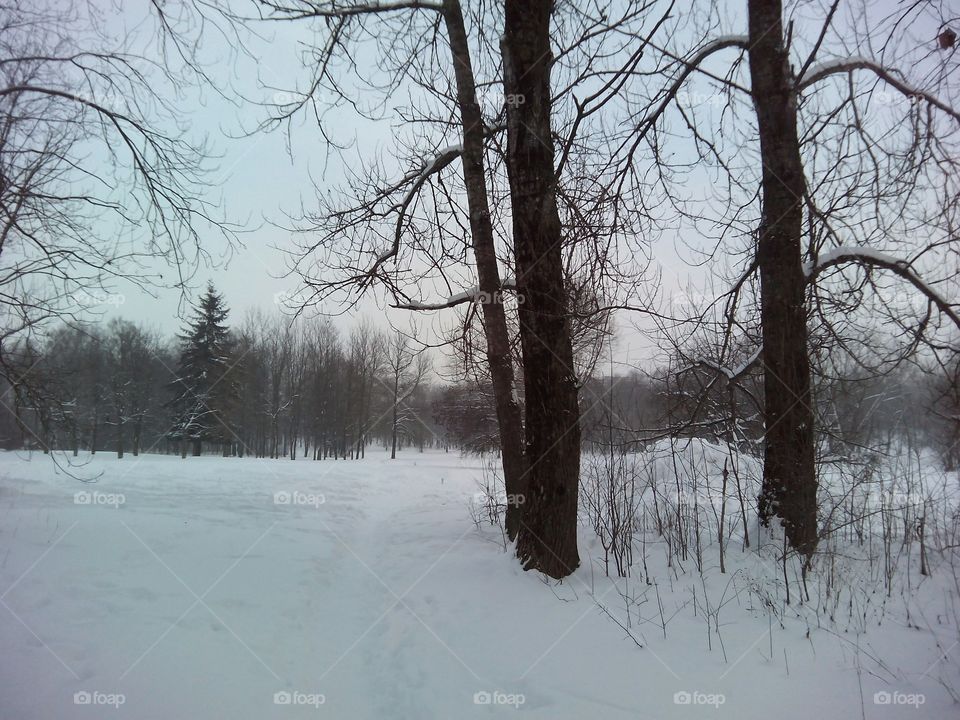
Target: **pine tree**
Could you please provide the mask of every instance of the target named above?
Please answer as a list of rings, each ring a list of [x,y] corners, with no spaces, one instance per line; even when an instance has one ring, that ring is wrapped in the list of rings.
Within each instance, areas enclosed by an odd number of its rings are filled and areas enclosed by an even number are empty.
[[[191,443],[193,455],[200,455],[203,442],[215,443],[225,448],[231,443],[234,436],[231,425],[237,392],[235,384],[230,375],[233,344],[226,322],[228,311],[222,298],[210,284],[186,329],[180,336],[181,352],[176,379],[170,384],[174,397],[170,404],[174,411],[174,422],[168,434],[169,438]]]

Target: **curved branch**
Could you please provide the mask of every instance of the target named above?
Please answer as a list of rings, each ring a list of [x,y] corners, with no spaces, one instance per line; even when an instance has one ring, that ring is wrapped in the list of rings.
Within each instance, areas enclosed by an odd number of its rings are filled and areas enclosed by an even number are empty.
[[[945,315],[960,329],[960,314],[950,303],[935,291],[904,261],[895,259],[867,248],[840,247],[821,256],[815,264],[809,264],[804,268],[808,283],[813,283],[818,275],[827,269],[845,263],[856,263],[863,266],[878,267],[892,272],[914,285],[941,313]]]
[[[397,309],[421,311],[433,311],[455,307],[462,304],[478,302],[482,303],[491,302],[500,302],[499,298],[481,290],[476,286],[451,296],[445,301],[437,303],[415,303],[395,304],[390,306]],[[500,290],[516,290],[516,282],[514,278],[505,278],[500,285]]]
[[[707,45],[687,60],[683,60],[683,68],[653,113],[647,116],[645,120],[638,128],[636,137],[628,153],[628,157],[632,157],[650,129],[664,113],[669,105],[675,98],[690,75],[698,69],[699,65],[716,52],[733,47],[738,48],[743,51],[749,49],[746,36],[728,36],[718,38]]]
[[[365,274],[368,279],[372,278],[384,263],[399,253],[402,231],[407,209],[414,200],[423,186],[432,175],[437,174],[462,154],[462,146],[457,145],[444,148],[430,161],[426,162],[398,207],[398,217],[396,223],[393,242],[390,248],[379,255]]]
[[[803,76],[797,82],[797,90],[801,91],[824,79],[837,74],[848,74],[858,70],[868,70],[906,97],[913,100],[922,100],[960,122],[960,113],[936,97],[926,92],[910,86],[905,82],[894,76],[893,72],[866,58],[855,57],[846,59],[828,62],[819,65]]]

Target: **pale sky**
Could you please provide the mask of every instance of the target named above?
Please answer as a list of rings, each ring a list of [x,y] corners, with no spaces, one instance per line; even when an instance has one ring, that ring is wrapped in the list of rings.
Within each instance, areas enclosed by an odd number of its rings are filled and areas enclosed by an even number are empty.
[[[267,109],[249,105],[238,108],[207,88],[183,100],[194,136],[207,136],[215,153],[221,156],[218,169],[209,179],[219,197],[207,197],[220,204],[223,217],[246,228],[240,236],[242,244],[220,268],[199,268],[194,285],[202,288],[210,279],[224,295],[237,324],[249,308],[272,309],[278,297],[295,293],[300,288],[297,277],[282,277],[286,271],[285,258],[277,248],[293,247],[289,234],[273,226],[270,221],[284,222],[284,210],[295,211],[302,205],[312,208],[313,178],[324,188],[336,186],[342,179],[336,159],[330,163],[316,128],[300,119],[289,138],[283,130],[240,137],[266,115]],[[293,89],[309,80],[297,57],[298,41],[311,42],[308,24],[298,23],[258,28],[263,37],[251,40],[247,46],[257,62],[232,50],[223,38],[211,33],[202,45],[209,72],[229,96],[236,92],[269,101],[277,88]],[[105,316],[120,315],[172,333],[180,328],[178,291],[157,289],[155,298],[129,286],[115,288],[124,300],[106,307]],[[683,261],[692,257],[682,244],[697,241],[688,228],[681,239],[672,231],[653,238],[654,255],[666,290],[677,292],[702,282],[706,271]],[[329,128],[337,137],[356,136],[355,156],[370,158],[389,149],[390,123],[359,125],[355,115],[345,113],[328,117]],[[617,322],[619,334],[615,355],[619,362],[644,365],[652,352],[649,339],[632,327],[635,317],[621,317]],[[124,3],[122,12],[113,15],[114,31],[128,33],[139,23],[146,11],[141,3]],[[361,303],[359,312],[385,325],[388,319],[406,327],[407,312],[385,310],[371,297]],[[735,10],[725,17],[716,34],[744,31],[740,2],[729,4]],[[221,257],[226,249],[221,239],[211,231],[206,247],[213,257]],[[433,330],[454,320],[453,313],[430,316]],[[346,330],[353,321],[341,317],[336,324]],[[703,192],[709,192],[709,182],[701,178]],[[329,305],[324,309],[335,314],[340,309]],[[895,1],[880,4],[891,8]],[[725,67],[730,58],[718,61]]]
[[[246,228],[239,236],[241,243],[218,268],[199,267],[193,285],[201,289],[209,279],[226,298],[233,323],[240,323],[248,309],[273,309],[279,296],[294,294],[300,287],[298,277],[286,277],[286,260],[279,248],[294,246],[290,235],[270,222],[284,222],[286,212],[312,206],[312,178],[324,187],[335,187],[343,178],[336,158],[330,158],[315,128],[301,117],[294,124],[290,138],[283,129],[241,137],[267,115],[267,109],[248,104],[238,109],[208,88],[184,99],[193,137],[207,137],[219,159],[218,169],[208,179],[222,198],[207,197],[221,203],[223,217]],[[249,38],[248,50],[258,58],[256,63],[225,45],[223,38],[211,33],[203,46],[210,64],[207,70],[229,94],[239,92],[251,98],[270,102],[277,88],[291,89],[309,80],[297,56],[297,41],[309,42],[311,38],[306,22],[258,28],[262,38]],[[181,328],[179,291],[155,288],[150,295],[129,284],[118,284],[110,302],[96,308],[107,319],[114,316],[140,321],[171,335]],[[340,138],[356,135],[358,141],[353,156],[369,158],[389,151],[390,123],[359,125],[353,113],[342,113],[328,117],[332,134]],[[334,321],[346,331],[358,314],[384,325],[389,321],[406,328],[410,313],[386,308],[381,297],[368,296],[352,311]],[[615,350],[619,362],[639,361],[649,353],[649,342],[632,330],[630,318],[621,318]],[[113,19],[112,32],[141,33],[146,8],[127,3]],[[430,315],[419,321],[431,334],[457,320],[452,311]],[[673,270],[671,242],[666,242],[659,258],[667,276],[685,273],[687,269],[681,262]],[[222,258],[227,246],[213,230],[206,235],[205,247],[214,258]],[[339,314],[340,307],[327,304],[324,311]]]

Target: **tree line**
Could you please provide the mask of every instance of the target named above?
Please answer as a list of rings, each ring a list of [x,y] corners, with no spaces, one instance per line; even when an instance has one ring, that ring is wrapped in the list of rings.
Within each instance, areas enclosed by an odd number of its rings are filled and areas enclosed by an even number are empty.
[[[114,319],[105,325],[63,326],[53,331],[43,344],[27,343],[9,358],[32,376],[30,394],[8,385],[1,432],[3,447],[115,453],[120,457],[149,451],[190,455],[213,452],[226,455],[266,457],[361,458],[372,442],[395,453],[406,446],[422,449],[447,443],[432,407],[438,395],[427,354],[420,352],[416,340],[399,333],[388,333],[363,320],[343,336],[326,317],[294,320],[280,313],[251,312],[239,326],[230,327],[224,299],[212,288],[207,289],[178,338],[170,339],[128,320]]]
[[[453,375],[454,381],[441,383],[425,351],[408,335],[381,330],[363,320],[343,337],[328,318],[297,319],[253,310],[237,328],[230,328],[224,299],[210,286],[178,338],[168,338],[120,317],[104,325],[57,328],[42,346],[25,344],[18,359],[34,376],[33,395],[18,395],[12,386],[3,388],[13,401],[0,416],[0,446],[9,449],[28,448],[137,456],[142,452],[270,458],[362,458],[370,442],[389,449],[440,447],[475,454],[499,454],[500,448],[494,392],[488,378]],[[729,387],[713,383],[717,368],[702,360],[700,367],[677,372],[682,355],[650,371],[603,375],[603,367],[592,367],[580,395],[599,400],[581,408],[582,451],[639,450],[665,437],[698,437],[731,444],[754,454],[761,454],[764,439],[760,379],[753,375],[744,391],[731,396]],[[894,451],[904,436],[939,451],[947,469],[960,467],[960,400],[956,378],[909,365],[881,376],[851,368],[832,378],[817,374],[815,392],[828,411],[819,421],[820,456],[841,455],[855,448]],[[482,373],[482,367],[463,354],[459,359]]]

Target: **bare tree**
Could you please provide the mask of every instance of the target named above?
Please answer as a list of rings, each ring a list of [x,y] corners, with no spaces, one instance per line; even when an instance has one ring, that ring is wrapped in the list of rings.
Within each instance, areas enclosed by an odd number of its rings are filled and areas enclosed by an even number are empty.
[[[809,556],[817,542],[816,500],[817,492],[814,445],[814,416],[807,334],[807,312],[802,261],[804,173],[800,150],[795,90],[789,68],[780,1],[748,1],[748,50],[752,93],[757,112],[762,170],[762,214],[758,231],[756,258],[761,280],[761,320],[763,331],[764,393],[766,422],[764,484],[758,513],[766,524],[775,515],[781,516],[791,545]]]
[[[517,2],[507,0],[502,48],[504,61],[504,87],[507,94],[523,101],[507,104],[507,157],[513,213],[513,231],[518,291],[524,299],[519,310],[524,371],[527,472],[528,477],[521,525],[517,541],[517,554],[526,569],[537,569],[554,578],[566,577],[580,564],[577,548],[577,504],[580,462],[580,437],[577,380],[575,373],[562,259],[562,228],[558,211],[553,138],[551,127],[551,1]]]
[[[392,391],[391,414],[391,459],[395,459],[399,434],[405,427],[410,418],[407,403],[421,385],[430,368],[429,357],[422,352],[416,352],[411,346],[410,338],[397,331],[388,344],[385,353],[385,367],[388,372],[388,382]]]
[[[346,162],[347,186],[341,193],[318,192],[319,208],[295,218],[294,228],[307,234],[291,261],[309,289],[303,307],[316,305],[334,296],[351,303],[372,286],[382,289],[393,306],[414,311],[438,311],[475,302],[467,318],[482,324],[485,352],[498,420],[507,493],[522,496],[527,463],[509,331],[511,307],[500,300],[516,291],[513,268],[512,200],[504,164],[505,110],[520,97],[502,89],[499,41],[503,18],[498,5],[462,6],[460,2],[340,3],[316,2],[260,2],[258,18],[273,22],[302,22],[318,28],[320,40],[304,54],[310,78],[277,103],[263,128],[277,127],[299,113],[313,117],[331,149],[353,144],[335,139],[324,120],[330,108],[350,106],[361,119],[379,118],[388,106],[401,119],[388,160],[371,160],[358,169]],[[563,270],[602,297],[605,278],[616,270],[628,277],[632,254],[617,258],[613,236],[636,234],[634,203],[597,187],[586,155],[602,156],[606,148],[581,141],[577,134],[591,128],[589,111],[563,120],[566,137],[556,173],[570,179],[557,188]],[[577,107],[576,89],[589,85],[607,70],[594,65],[606,56],[602,38],[613,38],[622,51],[646,10],[646,3],[631,1],[612,19],[597,4],[584,9],[566,2],[555,30],[563,48],[557,59],[559,93],[549,99]],[[578,320],[606,320],[596,303],[577,304]],[[509,508],[505,522],[510,538],[519,528],[520,508]],[[376,65],[356,55],[361,42],[376,50]],[[608,87],[601,93],[607,100],[617,89]],[[252,20],[227,13],[239,23]],[[460,161],[460,175],[450,170]]]
[[[78,2],[51,4],[29,0],[0,6],[0,285],[4,286],[0,298],[0,370],[20,392],[30,384],[29,369],[21,373],[9,357],[16,338],[37,333],[51,318],[72,321],[114,299],[110,285],[120,280],[143,288],[161,284],[186,289],[199,260],[209,260],[198,231],[212,226],[229,238],[226,226],[213,220],[201,193],[209,154],[203,146],[191,143],[177,123],[182,114],[166,98],[187,81],[174,66],[143,54],[139,48],[106,35],[104,19],[93,4]],[[157,259],[173,267],[173,281],[162,279]]]
[[[747,34],[721,35],[712,29],[721,23],[720,5],[709,6],[701,21],[711,28],[689,48],[679,48],[670,34],[644,40],[663,59],[666,82],[627,101],[633,113],[614,164],[623,179],[644,177],[648,167],[640,162],[642,148],[650,146],[659,188],[681,215],[715,244],[698,243],[696,260],[739,257],[741,263],[720,300],[727,320],[717,367],[733,370],[756,302],[760,332],[755,362],[764,372],[765,472],[759,511],[764,520],[780,517],[792,545],[809,557],[817,543],[816,408],[812,379],[817,365],[831,352],[855,355],[857,362],[877,369],[901,362],[922,343],[935,352],[949,351],[949,326],[960,327],[950,288],[957,284],[955,234],[957,223],[956,146],[960,131],[956,109],[956,53],[945,53],[937,39],[948,19],[936,4],[914,3],[885,16],[856,6],[844,17],[839,1],[787,24],[782,3],[750,2]],[[689,174],[670,160],[660,131],[672,118],[688,130],[696,163]],[[707,203],[688,202],[676,180],[709,179],[718,193]],[[905,284],[921,302],[903,302]],[[736,56],[731,64],[720,63],[721,54]]]

